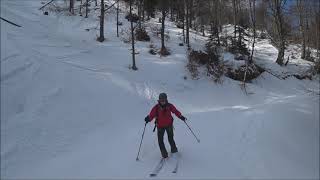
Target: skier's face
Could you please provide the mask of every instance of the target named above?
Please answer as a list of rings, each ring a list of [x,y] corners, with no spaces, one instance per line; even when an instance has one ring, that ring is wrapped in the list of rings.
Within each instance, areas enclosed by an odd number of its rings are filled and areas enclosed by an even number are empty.
[[[160,99],[159,102],[161,105],[165,105],[166,104],[166,100],[164,99]]]

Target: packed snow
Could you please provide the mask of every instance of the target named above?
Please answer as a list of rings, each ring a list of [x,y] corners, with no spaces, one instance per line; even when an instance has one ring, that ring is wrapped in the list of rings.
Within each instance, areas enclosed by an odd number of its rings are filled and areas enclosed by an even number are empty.
[[[188,128],[182,121],[176,118],[174,122],[176,143],[181,156],[179,169],[176,174],[171,173],[173,165],[168,161],[157,177],[182,179],[189,178],[239,178],[243,179],[256,178],[319,179],[319,95],[313,92],[319,92],[319,76],[312,80],[299,80],[292,77],[281,80],[266,72],[252,82],[247,84],[248,96],[239,86],[240,82],[224,77],[223,84],[216,84],[204,75],[199,80],[192,80],[186,68],[187,60],[185,46],[179,46],[182,30],[175,27],[174,23],[166,21],[166,30],[170,38],[166,43],[172,54],[166,57],[148,54],[150,42],[137,42],[137,63],[138,71],[133,71],[129,68],[131,64],[130,44],[122,42],[127,35],[129,23],[125,18],[124,5],[120,14],[120,21],[125,24],[121,27],[121,38],[116,38],[116,23],[114,9],[106,15],[105,28],[106,41],[100,43],[95,40],[98,35],[98,11],[89,13],[89,18],[78,16],[70,16],[65,13],[51,13],[47,16],[37,9],[42,6],[40,0],[1,0],[1,16],[23,26],[19,28],[1,20],[1,178],[136,178],[148,178],[150,173],[161,157],[155,133],[152,132],[153,122],[147,125],[139,160],[135,161],[144,125],[144,118],[157,101],[159,93],[166,92],[170,101],[188,118],[187,122],[200,139],[200,144],[195,140]],[[311,64],[298,58],[284,68],[275,64],[277,50],[265,39],[256,43],[255,61],[277,72],[300,72]],[[191,47],[198,49],[203,48],[206,38],[194,32],[191,35]],[[161,40],[152,34],[151,30],[147,28],[153,44],[159,49]],[[148,27],[160,25],[155,18],[146,23]],[[233,58],[232,54],[225,53],[224,58]],[[169,145],[166,140],[167,150]]]

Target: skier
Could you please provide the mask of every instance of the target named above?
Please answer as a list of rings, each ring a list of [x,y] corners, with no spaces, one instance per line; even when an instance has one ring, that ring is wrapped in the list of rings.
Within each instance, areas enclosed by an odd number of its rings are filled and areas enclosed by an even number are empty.
[[[171,153],[174,153],[178,152],[173,136],[174,136],[173,131],[173,118],[171,114],[172,113],[173,113],[184,122],[186,119],[175,107],[173,104],[168,103],[167,96],[165,93],[160,93],[158,103],[152,109],[148,116],[145,117],[145,121],[146,123],[151,122],[155,117],[157,121],[155,121],[157,128],[158,143],[160,148],[161,153],[163,158],[167,158],[169,156],[168,155],[163,139],[165,131],[167,132],[168,138],[171,148]]]

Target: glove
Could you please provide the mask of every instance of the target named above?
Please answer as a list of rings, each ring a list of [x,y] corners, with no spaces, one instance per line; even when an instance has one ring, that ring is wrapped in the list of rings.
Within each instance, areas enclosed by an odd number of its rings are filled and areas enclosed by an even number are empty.
[[[180,116],[180,119],[184,121],[187,119],[183,116]]]
[[[146,116],[144,120],[145,120],[146,123],[150,122],[150,120],[149,116]]]

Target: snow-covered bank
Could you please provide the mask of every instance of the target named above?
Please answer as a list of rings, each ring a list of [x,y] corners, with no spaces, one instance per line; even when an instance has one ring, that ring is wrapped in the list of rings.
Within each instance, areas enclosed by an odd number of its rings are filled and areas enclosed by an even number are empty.
[[[294,78],[280,80],[265,72],[248,87],[249,96],[245,95],[241,90],[238,82],[225,78],[223,85],[216,85],[205,77],[196,81],[183,78],[189,75],[185,68],[187,62],[185,47],[178,46],[180,30],[168,22],[168,27],[170,38],[167,45],[172,52],[170,56],[163,58],[149,54],[148,43],[138,42],[137,65],[139,69],[136,73],[128,69],[131,63],[130,46],[116,39],[114,13],[106,17],[106,41],[102,43],[95,42],[97,31],[92,29],[88,32],[84,29],[94,27],[97,23],[96,18],[91,16],[88,20],[78,16],[44,16],[37,8],[41,6],[40,1],[26,1],[10,0],[1,2],[1,17],[5,17],[23,26],[19,29],[1,20],[1,178],[147,178],[160,156],[155,133],[152,133],[153,124],[148,124],[139,163],[135,159],[144,124],[143,119],[157,99],[159,92],[167,92],[169,98],[185,115],[189,119],[189,123],[201,139],[200,145],[195,141],[185,125],[179,120],[175,119],[175,139],[182,156],[178,174],[172,174],[166,166],[159,174],[160,178],[294,178],[302,179],[319,178],[319,96],[310,93],[307,89],[319,89],[319,80],[298,80]],[[261,42],[257,47],[257,55],[265,62],[272,61],[277,54],[268,42]],[[206,39],[192,33],[192,46],[200,48]],[[121,20],[125,28],[129,25],[121,13]],[[153,43],[159,47],[159,40],[152,36]],[[149,23],[156,24],[156,18]]]

